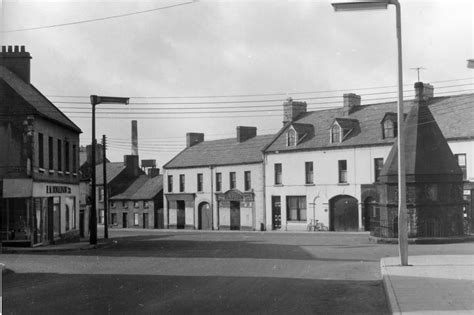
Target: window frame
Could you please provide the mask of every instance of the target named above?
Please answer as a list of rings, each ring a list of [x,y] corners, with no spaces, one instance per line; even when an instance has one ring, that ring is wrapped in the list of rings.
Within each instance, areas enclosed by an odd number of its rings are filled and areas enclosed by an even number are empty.
[[[244,171],[244,190],[246,191],[250,191],[252,189],[251,184],[251,171]]]
[[[309,161],[305,162],[305,183],[306,185],[310,185],[314,184],[314,165],[312,161]]]
[[[53,137],[49,136],[48,139],[48,166],[49,170],[54,170],[54,141]]]
[[[274,184],[277,185],[282,185],[282,163],[275,163],[274,166]]]
[[[347,160],[338,160],[338,183],[341,184],[346,184],[348,183],[347,168]]]
[[[229,189],[236,189],[237,185],[237,183],[236,172],[229,172]]]
[[[172,192],[173,190],[173,175],[168,175],[167,180],[168,192]]]
[[[62,141],[63,140],[59,139],[57,141],[57,168],[58,172],[62,172],[63,168],[62,161]]]
[[[139,221],[140,223],[139,217],[139,213],[135,212],[134,213],[134,218],[133,216],[134,222],[134,226],[139,226]]]
[[[286,196],[286,209],[287,221],[290,222],[307,222],[307,200],[306,196],[302,195],[297,195],[295,196]],[[292,208],[291,205],[291,200],[295,200],[296,206],[296,208]],[[295,210],[296,218],[295,220],[293,217],[292,210]]]
[[[185,190],[185,174],[180,174],[179,177],[179,190],[180,192],[184,192]]]
[[[203,192],[203,173],[198,173],[197,176],[197,192]]]
[[[331,139],[331,143],[341,143],[342,141],[342,133],[341,135],[342,128],[336,123],[335,122],[331,128],[331,136],[330,134]],[[337,127],[337,132],[335,132],[335,130]]]
[[[290,128],[287,133],[287,146],[296,146],[297,142],[297,131],[292,128]]]
[[[218,192],[222,191],[222,173],[220,172],[216,172],[216,191]]]
[[[384,120],[382,124],[383,132],[383,137],[384,139],[393,138],[397,137],[397,132],[398,132],[397,128],[397,124],[393,119],[389,118],[388,118]]]
[[[382,158],[374,158],[374,182],[379,182],[380,180],[379,181],[380,174],[382,170],[384,162],[384,159]],[[381,165],[378,165],[377,162],[381,162]]]

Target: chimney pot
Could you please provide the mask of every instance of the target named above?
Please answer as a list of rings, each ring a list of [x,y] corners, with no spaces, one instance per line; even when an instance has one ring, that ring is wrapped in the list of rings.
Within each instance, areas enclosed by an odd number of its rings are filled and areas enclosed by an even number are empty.
[[[3,45],[2,48],[2,53],[5,53],[7,51],[7,47]]]
[[[25,52],[25,47],[23,44],[21,47],[20,45],[21,52]]]

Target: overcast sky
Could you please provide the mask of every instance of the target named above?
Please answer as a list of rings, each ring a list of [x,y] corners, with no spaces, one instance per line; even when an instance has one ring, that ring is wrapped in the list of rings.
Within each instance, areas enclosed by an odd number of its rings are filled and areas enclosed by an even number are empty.
[[[97,137],[106,134],[110,139],[109,159],[119,162],[124,154],[130,154],[130,120],[138,119],[139,149],[140,159],[156,159],[159,168],[185,147],[185,132],[204,132],[206,140],[234,137],[236,126],[256,126],[259,134],[275,133],[282,126],[282,103],[288,96],[307,101],[310,110],[342,105],[342,94],[350,92],[361,94],[363,104],[392,100],[396,98],[397,70],[395,21],[395,7],[380,11],[334,13],[329,1],[321,0],[304,1],[262,0],[245,1],[203,0],[194,2],[185,0],[123,1],[37,1],[1,0],[2,12],[0,27],[1,45],[25,45],[32,56],[32,83],[82,129],[81,145],[91,143],[90,94],[132,97],[129,105],[97,105]],[[474,6],[472,1],[450,0],[400,0],[402,9],[403,66],[406,99],[413,98],[413,85],[417,80],[417,72],[410,68],[425,67],[420,73],[421,81],[433,83],[436,95],[472,93],[474,89],[474,70],[466,68],[466,59],[474,58]]]

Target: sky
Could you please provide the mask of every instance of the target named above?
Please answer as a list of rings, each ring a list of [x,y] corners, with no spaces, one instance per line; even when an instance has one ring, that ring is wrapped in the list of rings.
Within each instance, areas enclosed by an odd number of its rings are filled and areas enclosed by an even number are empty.
[[[158,0],[46,1],[0,0],[0,45],[24,45],[31,56],[31,83],[82,129],[81,145],[91,144],[91,115],[90,94],[130,97],[130,105],[97,105],[96,134],[99,141],[104,133],[108,140],[108,158],[113,161],[123,161],[123,155],[131,153],[131,119],[138,120],[139,159],[156,159],[160,168],[184,148],[187,131],[205,133],[205,140],[236,137],[236,126],[255,126],[259,135],[276,133],[282,125],[283,103],[288,97],[308,102],[308,111],[342,106],[342,94],[358,93],[365,104],[396,100],[397,68],[397,47],[394,5],[385,10],[349,12],[334,12],[330,1],[236,0]],[[402,35],[404,99],[414,98],[413,84],[418,80],[416,68],[420,67],[420,81],[433,84],[436,96],[474,92],[474,70],[466,68],[466,60],[474,58],[474,3],[468,0],[400,0],[402,13]]]

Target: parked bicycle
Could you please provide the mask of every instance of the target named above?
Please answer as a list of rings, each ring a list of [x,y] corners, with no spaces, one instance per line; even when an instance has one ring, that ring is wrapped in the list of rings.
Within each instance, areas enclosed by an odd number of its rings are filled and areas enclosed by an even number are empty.
[[[329,229],[328,227],[323,224],[323,223],[316,219],[311,219],[311,220],[307,227],[307,231],[328,231]]]

